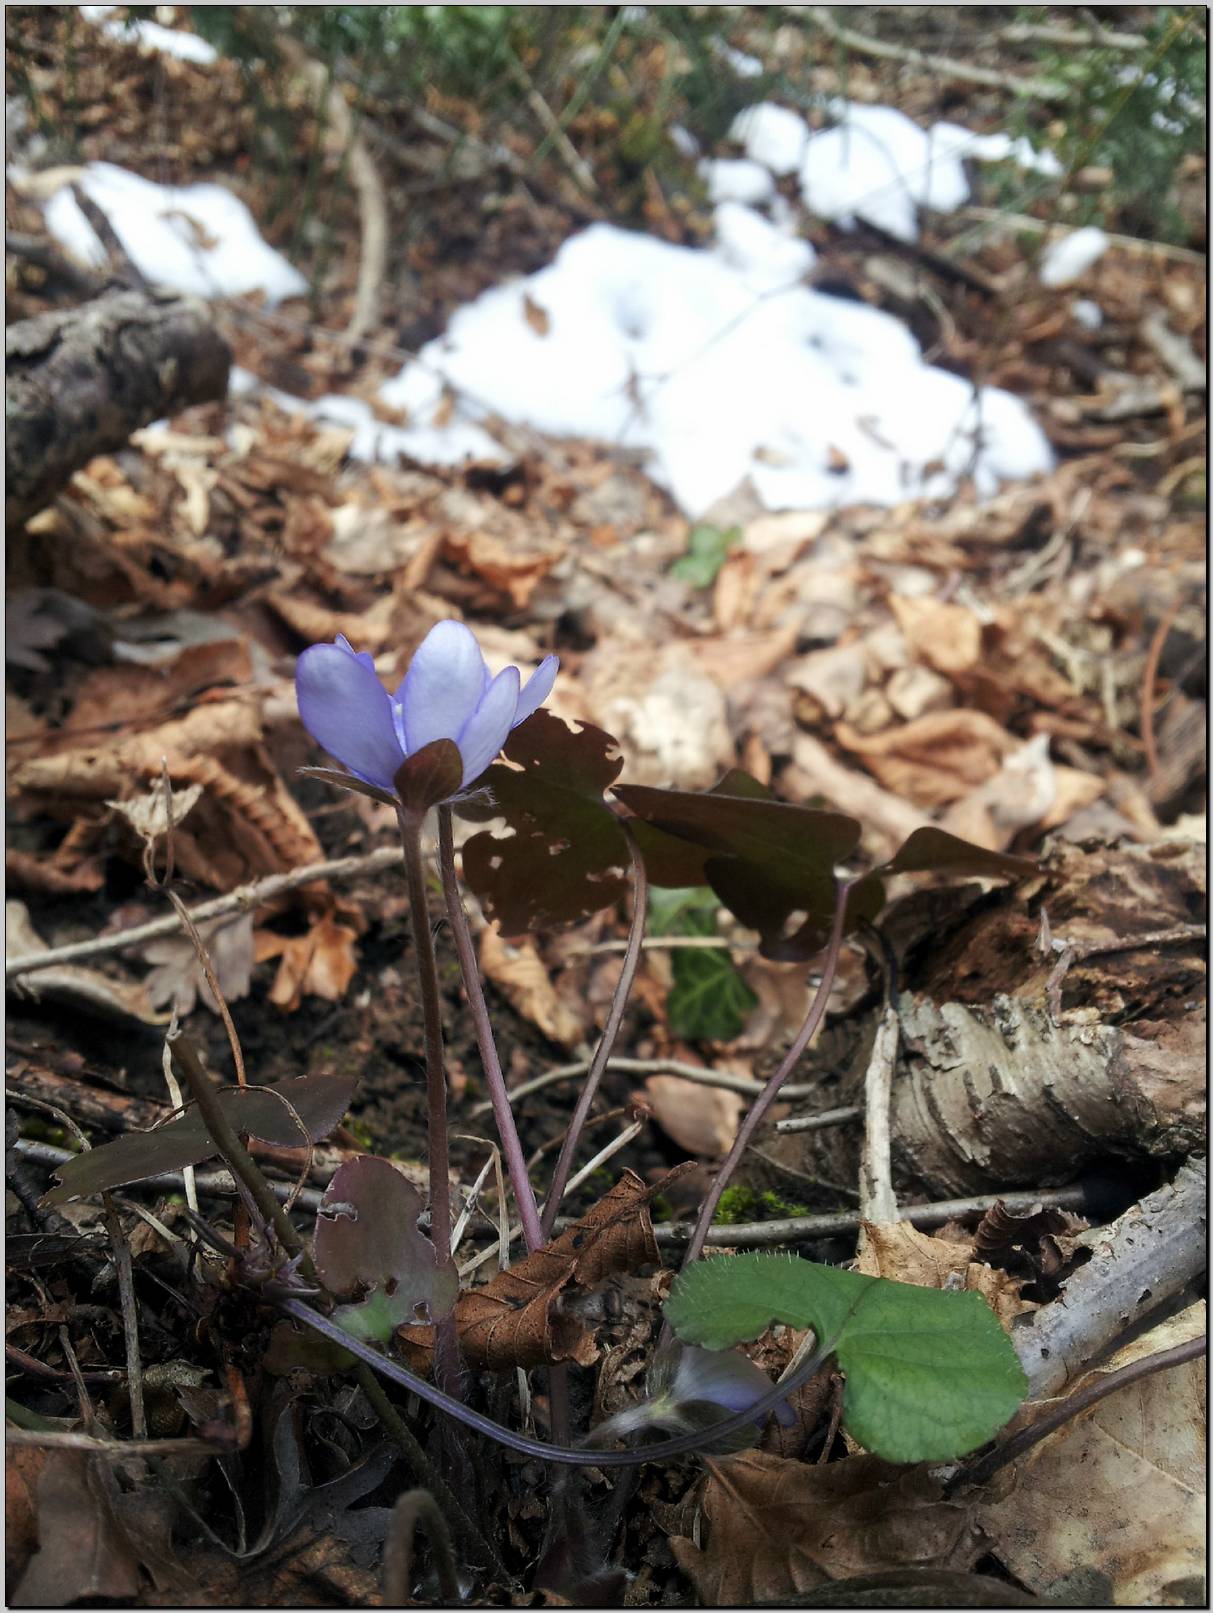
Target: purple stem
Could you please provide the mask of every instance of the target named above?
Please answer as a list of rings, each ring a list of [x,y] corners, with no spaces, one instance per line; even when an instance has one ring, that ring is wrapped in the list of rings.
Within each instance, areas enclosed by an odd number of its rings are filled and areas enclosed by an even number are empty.
[[[695,1451],[735,1431],[760,1423],[765,1415],[818,1372],[834,1348],[842,1324],[831,1339],[821,1344],[793,1375],[776,1384],[750,1406],[707,1427],[659,1441],[634,1450],[608,1451],[546,1443],[512,1430],[465,1405],[345,1331],[298,1299],[283,1296],[276,1301],[284,1312],[346,1350],[381,1374],[474,1430],[520,1453],[563,1465],[605,1467],[629,1467]],[[848,1320],[864,1295],[851,1305],[843,1321]]]
[[[432,1242],[439,1269],[451,1263],[450,1241],[451,1215],[446,1079],[445,1074],[440,989],[429,914],[421,848],[420,819],[398,810],[423,1018],[426,1066],[428,1139]]]
[[[440,869],[447,908],[501,1144],[528,1250],[532,1252],[543,1247],[547,1241],[540,1220],[492,1031],[472,937],[460,895],[455,866],[451,807],[444,804],[438,810]]]
[[[836,881],[834,915],[823,962],[821,979],[805,1022],[781,1063],[751,1107],[742,1124],[732,1147],[707,1194],[682,1262],[683,1269],[701,1254],[719,1201],[757,1129],[773,1104],[780,1088],[800,1060],[824,1016],[840,957],[849,888],[852,881]]]
[[[631,830],[621,821],[631,860],[634,885],[634,911],[621,971],[612,999],[605,1027],[565,1136],[542,1217],[542,1227],[546,1238],[550,1236],[571,1172],[576,1149],[590,1109],[617,1038],[640,959],[648,909],[648,880],[643,860]]]

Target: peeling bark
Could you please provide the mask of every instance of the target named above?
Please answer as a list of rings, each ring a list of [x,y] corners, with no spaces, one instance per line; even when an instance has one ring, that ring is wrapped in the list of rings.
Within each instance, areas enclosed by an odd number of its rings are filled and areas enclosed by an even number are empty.
[[[1017,890],[914,893],[890,911],[885,928],[903,963],[899,1004],[902,1050],[892,1092],[890,1128],[896,1178],[933,1198],[961,1197],[998,1189],[1069,1182],[1091,1162],[1113,1158],[1181,1158],[1204,1149],[1206,1042],[1203,846],[1168,841],[1155,846],[1054,848],[1037,878]],[[856,1128],[777,1136],[768,1153],[796,1171],[836,1181],[853,1181],[858,1164]],[[848,1055],[843,1079],[823,1089],[821,1108],[860,1101],[877,1014]],[[842,1026],[818,1055],[839,1057]],[[1040,946],[1042,907],[1054,944]],[[1133,944],[1149,934],[1170,939]]]
[[[193,404],[225,397],[232,355],[202,302],[165,292],[124,290],[109,293],[74,309],[43,314],[11,326],[6,333],[6,525],[16,526],[46,506],[76,471],[95,456],[122,447],[134,430]]]

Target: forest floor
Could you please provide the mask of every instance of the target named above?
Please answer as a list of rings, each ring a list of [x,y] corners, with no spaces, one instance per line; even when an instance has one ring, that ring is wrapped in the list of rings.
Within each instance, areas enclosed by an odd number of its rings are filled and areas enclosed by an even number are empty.
[[[352,461],[349,429],[285,410],[261,389],[189,410],[90,464],[9,542],[6,588],[8,1377],[29,1428],[10,1453],[9,1572],[16,1605],[368,1605],[377,1599],[386,1511],[402,1489],[364,1402],[342,1377],[265,1370],[266,1314],[201,1279],[182,1195],[148,1185],[41,1209],[56,1159],[168,1116],[162,1044],[173,1005],[215,1072],[231,1072],[230,1042],[191,944],[178,932],[130,945],[124,932],[169,915],[163,835],[150,868],[128,806],[194,794],[171,836],[172,886],[188,907],[303,867],[353,859],[212,919],[202,930],[251,1083],[334,1075],[356,1082],[345,1122],[321,1148],[266,1153],[268,1174],[321,1191],[341,1160],[369,1149],[425,1180],[425,1054],[392,810],[298,772],[324,760],[297,720],[293,662],[306,645],[344,633],[394,687],[425,631],[450,614],[469,622],[494,665],[562,657],[551,711],[616,736],[629,782],[703,790],[737,766],[786,799],[854,814],[873,863],[926,823],[1041,865],[1021,887],[901,885],[884,926],[899,965],[903,1091],[931,1089],[932,1125],[894,1098],[893,1202],[978,1201],[934,1219],[912,1250],[867,1238],[860,1269],[940,1286],[943,1259],[992,1263],[1002,1319],[1049,1307],[1086,1226],[1112,1221],[1202,1150],[1206,757],[1206,270],[1201,250],[1120,235],[1075,288],[1047,288],[1034,272],[1042,208],[1005,230],[929,214],[918,243],[810,222],[817,286],[898,314],[937,365],[1021,397],[1050,441],[1056,468],[994,495],[770,514],[744,491],[691,524],[628,453],[511,427],[509,464],[448,470]],[[543,265],[588,221],[607,218],[693,245],[711,228],[703,193],[619,158],[619,129],[586,113],[566,134],[594,178],[590,193],[518,135],[509,165],[482,160],[477,109],[436,94],[424,115],[369,101],[362,126],[391,222],[393,249],[372,329],[348,341],[364,241],[356,194],[325,144],[307,94],[295,94],[289,158],[265,155],[247,68],[144,52],[51,8],[10,8],[9,94],[36,84],[39,127],[74,128],[72,162],[115,161],[163,184],[221,178],[320,289],[275,311],[253,296],[212,305],[238,366],[299,399],[348,392],[391,424],[376,389],[467,300]],[[1172,1400],[1142,1401],[1143,1531],[1169,1529],[1168,1550],[1132,1567],[1096,1461],[1084,1538],[1065,1542],[997,1485],[945,1501],[935,1476],[870,1469],[830,1419],[837,1385],[800,1392],[795,1427],[766,1432],[762,1460],[815,1474],[810,1523],[776,1524],[775,1466],[748,1472],[744,1502],[770,1524],[746,1582],[728,1579],[724,1465],[663,1462],[616,1486],[595,1469],[585,1490],[615,1531],[598,1566],[545,1551],[540,1464],[505,1454],[478,1475],[444,1446],[516,1578],[482,1594],[494,1605],[659,1605],[808,1598],[823,1581],[892,1570],[978,1571],[1006,1594],[1185,1603],[1202,1549],[1174,1508],[1191,1475],[1169,1427],[1195,1391],[1177,1370]],[[583,1155],[644,1122],[569,1198],[583,1216],[627,1167],[652,1190],[659,1245],[677,1241],[755,1091],[805,1020],[815,983],[803,965],[770,961],[712,897],[663,898]],[[843,957],[827,1026],[775,1120],[847,1107],[842,1125],[762,1136],[726,1201],[747,1243],[848,1262],[873,1199],[860,1180],[864,1085],[883,999],[880,972],[858,945]],[[541,1188],[619,979],[627,903],[563,932],[507,941],[472,912],[493,1021],[510,1086],[566,1071],[517,1102],[520,1135]],[[1010,1077],[988,1110],[956,1074],[996,1012],[1035,1025],[1047,1000],[1054,1028],[1108,1038],[1094,1087]],[[663,1278],[621,1274],[593,1313],[602,1364],[573,1374],[581,1427],[631,1402],[641,1382]],[[489,1157],[484,1079],[448,935],[439,928],[458,1201]],[[881,58],[852,61],[845,94],[992,128],[1006,95]],[[114,1460],[40,1434],[131,1437],[131,1313],[149,1436],[197,1449]],[[12,253],[5,274],[9,322],[71,303],[52,269]],[[998,1249],[987,1213],[1008,1192],[1040,1207],[1030,1229]],[[1027,1491],[1069,1494],[1084,1457],[1061,1444]],[[45,231],[35,194],[8,184],[5,222],[24,237]],[[471,1218],[464,1257],[497,1236],[491,1175]],[[81,942],[86,956],[14,972],[11,960]],[[831,1231],[763,1234],[763,1222],[841,1217]],[[512,1373],[484,1397],[499,1418],[518,1420]],[[779,1329],[757,1351],[768,1370],[785,1366],[792,1344]],[[242,1425],[241,1449],[210,1453],[218,1424]],[[282,201],[314,185],[312,231]],[[214,1225],[230,1233],[230,1199],[202,1200]],[[1074,317],[1076,295],[1103,309],[1098,329]]]

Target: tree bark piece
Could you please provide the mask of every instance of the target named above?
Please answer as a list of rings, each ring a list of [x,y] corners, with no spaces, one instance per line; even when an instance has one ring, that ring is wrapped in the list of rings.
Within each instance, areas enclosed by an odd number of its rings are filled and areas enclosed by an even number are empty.
[[[226,397],[231,355],[202,301],[156,290],[112,292],[74,309],[43,314],[13,326],[6,332],[6,525],[16,526],[46,506],[74,473],[94,457],[122,447],[133,431],[191,405]]]
[[[1055,1396],[1101,1350],[1138,1321],[1182,1291],[1205,1271],[1207,1248],[1207,1163],[1204,1159],[1188,1162],[1172,1182],[1135,1204],[1109,1226],[1083,1234],[1079,1241],[1092,1249],[1092,1258],[1068,1279],[1062,1297],[1017,1323],[1013,1341],[1029,1381],[1032,1400]]]

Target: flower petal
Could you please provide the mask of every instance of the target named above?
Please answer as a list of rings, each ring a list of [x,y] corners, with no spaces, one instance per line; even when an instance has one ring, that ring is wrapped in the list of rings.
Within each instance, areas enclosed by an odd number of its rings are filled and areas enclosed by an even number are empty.
[[[335,643],[312,646],[299,657],[296,670],[296,689],[301,720],[314,739],[362,780],[390,790],[403,757],[393,724],[390,698],[373,670],[362,657]]]
[[[517,667],[508,667],[491,682],[478,708],[457,739],[464,762],[463,785],[467,786],[483,772],[497,755],[510,732],[518,700],[520,679]]]
[[[521,690],[512,726],[516,727],[542,705],[550,693],[559,669],[559,657],[549,654],[541,663]]]
[[[397,696],[402,706],[404,728],[409,754],[438,738],[458,740],[461,730],[474,715],[485,691],[485,664],[476,638],[464,624],[451,620],[438,622],[418,647]]]
[[[335,642],[337,647],[371,670],[374,671],[374,660],[370,652],[356,652],[346,637],[341,634],[337,634]]]

